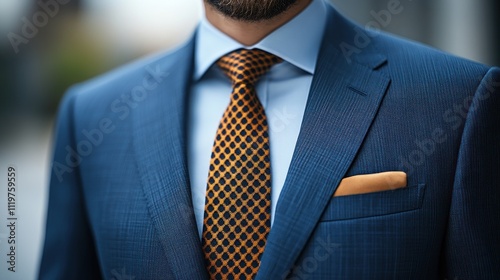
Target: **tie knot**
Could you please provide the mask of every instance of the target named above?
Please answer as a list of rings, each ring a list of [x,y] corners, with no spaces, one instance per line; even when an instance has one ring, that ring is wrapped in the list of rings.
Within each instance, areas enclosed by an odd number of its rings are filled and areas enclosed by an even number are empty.
[[[274,55],[259,49],[254,49],[250,50],[244,49],[239,49],[220,58],[217,62],[217,64],[233,82],[233,84],[243,83],[252,85],[273,66],[273,65],[282,61],[282,59]]]

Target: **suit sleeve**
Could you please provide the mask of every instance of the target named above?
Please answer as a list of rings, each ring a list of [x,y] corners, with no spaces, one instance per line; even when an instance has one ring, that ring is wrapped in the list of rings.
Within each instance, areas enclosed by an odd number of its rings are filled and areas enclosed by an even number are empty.
[[[464,126],[458,158],[447,233],[443,257],[444,264],[443,271],[446,279],[500,279],[500,151],[500,68],[492,68],[484,77],[473,98]]]
[[[64,97],[58,113],[56,134],[55,135],[54,155],[52,160],[45,241],[39,275],[39,279],[101,279],[94,244],[86,214],[79,171],[79,164],[69,150],[76,151],[74,133],[74,119],[73,112],[76,94],[70,90]]]

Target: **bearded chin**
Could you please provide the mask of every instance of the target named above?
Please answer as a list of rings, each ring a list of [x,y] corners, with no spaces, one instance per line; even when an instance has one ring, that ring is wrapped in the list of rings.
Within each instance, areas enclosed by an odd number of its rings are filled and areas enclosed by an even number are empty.
[[[246,21],[252,21],[252,22],[265,20],[273,18],[289,9],[297,0],[204,0],[213,7],[226,16],[237,20]]]

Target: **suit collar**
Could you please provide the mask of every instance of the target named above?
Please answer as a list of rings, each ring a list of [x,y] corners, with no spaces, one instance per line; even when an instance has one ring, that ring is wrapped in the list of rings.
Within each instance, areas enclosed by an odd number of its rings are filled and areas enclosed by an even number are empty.
[[[186,120],[187,96],[192,69],[194,43],[192,39],[186,45],[167,57],[158,61],[150,66],[166,76],[153,91],[149,92],[148,96],[133,112],[133,146],[137,160],[137,166],[149,211],[169,265],[176,279],[203,279],[207,277],[199,238],[197,233],[188,178],[188,173],[186,159]]]
[[[246,48],[250,49],[255,48],[261,49],[280,57],[289,63],[302,70],[313,75],[324,31],[327,14],[327,4],[322,0],[313,0],[304,10],[291,20],[271,33],[259,42],[252,46],[245,46],[226,35],[209,23],[206,18],[202,18],[196,37],[196,44],[203,47],[195,49],[195,58],[194,79],[198,81],[206,72],[221,56],[240,48]],[[296,44],[285,44],[282,42],[300,42]]]
[[[373,44],[366,45],[361,53],[357,53],[348,59],[339,47],[343,42],[353,44],[356,26],[349,22],[331,8],[327,27],[310,92],[301,129],[287,177],[277,205],[273,227],[268,238],[257,279],[281,279],[288,274],[317,225],[323,210],[330,201],[338,185],[352,163],[374,119],[391,79],[373,70],[385,63],[385,57],[376,52]]]

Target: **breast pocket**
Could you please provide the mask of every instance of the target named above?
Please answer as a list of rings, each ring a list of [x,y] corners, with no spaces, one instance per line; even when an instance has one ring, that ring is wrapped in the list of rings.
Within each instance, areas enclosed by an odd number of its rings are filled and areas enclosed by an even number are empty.
[[[362,218],[386,215],[414,210],[421,208],[423,201],[425,188],[425,184],[420,184],[394,190],[377,192],[366,194],[333,197],[324,212],[320,220],[322,222]]]

